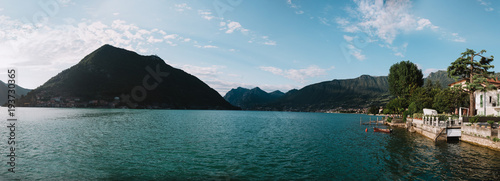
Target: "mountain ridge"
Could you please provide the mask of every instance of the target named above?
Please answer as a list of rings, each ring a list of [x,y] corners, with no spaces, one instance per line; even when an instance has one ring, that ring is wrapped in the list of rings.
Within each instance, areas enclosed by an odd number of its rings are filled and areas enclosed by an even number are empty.
[[[106,44],[102,46],[83,58],[79,63],[61,72],[27,95],[25,99],[19,101],[29,106],[58,107],[62,105],[66,107],[118,107],[141,108],[188,109],[238,109],[227,102],[213,89],[196,77],[180,69],[174,68],[166,63],[159,57],[155,55],[144,56],[131,51]]]

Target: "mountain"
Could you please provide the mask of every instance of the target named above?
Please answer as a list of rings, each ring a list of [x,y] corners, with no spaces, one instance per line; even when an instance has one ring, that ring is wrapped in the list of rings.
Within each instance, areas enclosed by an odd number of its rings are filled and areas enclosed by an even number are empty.
[[[363,75],[357,78],[327,81],[306,86],[299,90],[295,89],[288,91],[285,95],[281,92],[276,92],[276,96],[266,100],[266,96],[274,93],[267,93],[257,88],[251,90],[239,87],[228,92],[224,98],[234,105],[239,106],[245,109],[264,110],[291,111],[322,111],[341,108],[343,109],[354,108],[363,108],[372,105],[385,105],[391,99],[388,89],[388,81],[387,76],[383,76],[375,77],[367,75]]]
[[[231,89],[224,97],[224,99],[230,103],[235,106],[241,107],[243,109],[255,109],[260,106],[261,107],[268,104],[268,103],[272,102],[285,95],[283,92],[279,91],[278,90],[270,93],[268,93],[262,90],[258,87],[252,89],[248,89],[240,87],[239,87],[235,89]]]
[[[273,110],[296,111],[317,111],[334,109],[339,108],[363,108],[372,105],[384,105],[389,101],[390,97],[388,89],[388,81],[387,76],[374,77],[367,75],[363,75],[357,78],[327,81],[310,85],[307,86],[299,90],[287,92],[287,94],[276,101],[270,104],[269,108]]]
[[[442,88],[444,88],[448,87],[448,85],[454,82],[456,82],[456,80],[452,78],[449,78],[448,75],[447,71],[442,70],[438,70],[440,71],[430,73],[424,80],[425,81],[431,80],[434,83],[439,82]],[[424,84],[425,86],[425,83]]]
[[[162,59],[155,55],[149,56],[143,56],[134,52],[108,45],[104,45],[83,58],[79,63],[51,78],[46,83],[29,93],[18,102],[31,106],[82,107],[115,107],[150,108],[195,109],[238,109],[227,102],[213,89],[196,77],[176,68],[166,64]]]
[[[7,101],[8,97],[7,98],[8,93],[8,89],[7,84],[0,80],[0,105],[4,105]],[[18,85],[16,85],[15,94],[16,92],[15,97],[18,98],[21,96],[25,96],[27,93],[31,91],[32,90],[28,89],[22,87]]]

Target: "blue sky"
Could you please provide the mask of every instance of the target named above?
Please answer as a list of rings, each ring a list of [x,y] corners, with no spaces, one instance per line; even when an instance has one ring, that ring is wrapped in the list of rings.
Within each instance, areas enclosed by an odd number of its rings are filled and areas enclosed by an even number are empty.
[[[29,88],[36,88],[58,73],[78,63],[83,57],[104,44],[108,44],[134,51],[144,55],[156,54],[173,66],[195,75],[223,95],[232,88],[241,87],[251,88],[258,86],[267,91],[279,90],[286,91],[314,83],[336,79],[354,78],[364,74],[379,76],[387,75],[390,65],[403,60],[409,60],[417,64],[426,75],[431,72],[446,69],[467,47],[477,51],[484,49],[488,51],[486,55],[499,55],[500,3],[492,0],[424,1],[391,0],[383,1],[367,1],[363,0],[345,1],[267,0],[141,1],[84,1],[60,0],[16,1],[0,0],[0,69],[4,70],[8,67],[18,68],[20,85]],[[1,71],[0,80],[7,80],[6,71]],[[499,59],[492,64],[500,68]]]

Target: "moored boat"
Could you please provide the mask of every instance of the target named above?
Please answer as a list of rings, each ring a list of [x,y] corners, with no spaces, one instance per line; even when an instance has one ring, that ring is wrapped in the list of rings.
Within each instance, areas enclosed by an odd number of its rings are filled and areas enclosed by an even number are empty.
[[[392,133],[392,129],[382,129],[374,127],[374,132],[379,132]]]

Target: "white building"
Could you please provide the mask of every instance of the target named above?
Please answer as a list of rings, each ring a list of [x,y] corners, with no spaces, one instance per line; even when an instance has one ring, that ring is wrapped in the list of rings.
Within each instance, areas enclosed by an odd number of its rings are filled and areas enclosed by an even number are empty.
[[[491,115],[500,116],[500,81],[491,79],[488,79],[489,83],[494,85],[499,89],[495,90],[491,90],[486,92],[476,91],[475,94],[475,114],[478,115]],[[461,85],[465,86],[465,80],[461,80],[459,81],[451,84],[448,86],[452,87],[458,84],[463,84]]]

